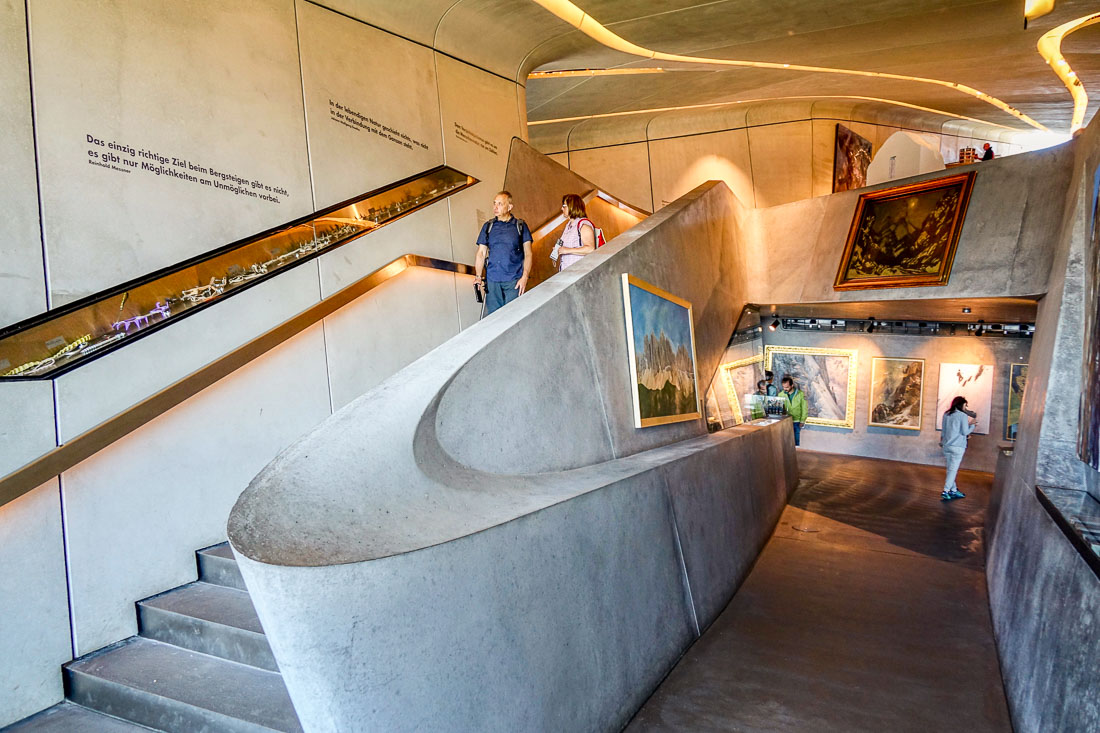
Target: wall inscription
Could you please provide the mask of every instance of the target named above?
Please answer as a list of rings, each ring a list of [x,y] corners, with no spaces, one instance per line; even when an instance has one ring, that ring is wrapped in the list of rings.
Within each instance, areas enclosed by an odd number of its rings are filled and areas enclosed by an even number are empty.
[[[370,132],[388,141],[410,150],[416,149],[429,150],[428,145],[418,140],[412,138],[406,133],[378,122],[368,116],[364,115],[342,103],[329,99],[329,105],[330,119],[353,130]]]
[[[490,141],[473,132],[459,123],[455,122],[454,127],[455,136],[460,140],[473,144],[495,155],[499,154],[497,146]]]
[[[278,204],[291,195],[285,187],[270,185],[262,180],[245,177],[223,169],[197,163],[185,158],[164,154],[150,148],[137,147],[126,142],[108,141],[91,134],[86,134],[88,164],[126,174],[136,172],[158,176],[167,176],[181,181],[217,189],[231,195],[258,199]]]

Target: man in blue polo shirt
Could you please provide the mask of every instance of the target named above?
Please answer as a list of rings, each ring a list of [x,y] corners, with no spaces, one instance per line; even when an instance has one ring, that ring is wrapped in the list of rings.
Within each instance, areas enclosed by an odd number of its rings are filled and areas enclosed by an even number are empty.
[[[525,222],[511,215],[513,204],[510,192],[502,191],[494,197],[493,204],[494,217],[484,224],[477,239],[478,248],[475,263],[475,271],[478,282],[486,299],[487,312],[491,313],[523,293],[532,267],[532,236]]]

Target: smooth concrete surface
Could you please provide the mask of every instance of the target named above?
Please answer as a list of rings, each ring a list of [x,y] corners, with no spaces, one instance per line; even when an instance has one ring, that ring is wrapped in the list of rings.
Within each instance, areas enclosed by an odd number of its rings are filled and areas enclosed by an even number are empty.
[[[655,208],[665,205],[695,187],[700,180],[723,180],[745,206],[755,206],[755,195],[749,151],[748,135],[744,128],[683,138],[658,139],[649,142],[650,169],[649,174]],[[622,169],[616,165],[611,165],[608,170],[617,171]],[[707,154],[698,153],[705,147]]]
[[[53,449],[57,444],[56,427],[54,423],[54,398],[53,385],[48,381],[19,381],[0,384],[0,413],[6,418],[0,425],[0,475],[6,475]]]
[[[943,466],[943,453],[938,444],[941,434],[936,428],[938,389],[941,363],[987,364],[994,367],[989,434],[973,434],[969,437],[963,468],[993,473],[1001,445],[1011,444],[1003,438],[1010,364],[1027,364],[1031,346],[1031,339],[891,335],[856,333],[830,333],[826,331],[787,331],[781,328],[773,332],[764,329],[763,345],[817,347],[854,349],[858,351],[854,429],[807,425],[801,433],[801,444],[809,449],[832,453],[871,457],[897,456],[913,463]],[[920,431],[868,426],[872,361],[873,357],[898,357],[924,360],[922,424]]]
[[[449,56],[436,52],[435,61],[445,160],[448,165],[480,180],[484,184],[459,192],[447,200],[451,214],[452,260],[472,264],[476,249],[474,245],[482,223],[492,216],[492,199],[503,184],[508,163],[510,142],[513,137],[523,137],[516,100],[521,90],[516,84],[492,75]],[[479,210],[486,212],[484,217],[477,214]]]
[[[95,712],[83,707],[66,702],[43,711],[34,717],[5,730],[4,733],[148,733],[148,728],[123,721],[117,718]]]
[[[836,124],[842,124],[870,141],[876,158],[889,136],[901,131],[934,141],[946,162],[958,161],[958,147],[968,145],[980,149],[983,142],[991,142],[998,156],[1022,152],[1020,145],[1000,141],[1002,129],[978,125],[961,138],[953,119],[940,115],[898,115],[889,105],[848,100],[815,100],[810,97],[799,100],[771,100],[693,110],[683,110],[532,126],[532,145],[544,153],[566,153],[568,164],[581,174],[595,176],[591,161],[599,161],[602,184],[612,191],[635,190],[649,179],[655,208],[675,199],[705,180],[724,180],[746,206],[771,207],[832,192]],[[895,178],[916,174],[899,171]]]
[[[455,314],[455,279],[452,273],[411,267],[396,278],[356,300],[324,320],[325,345],[333,411],[338,410],[411,362],[460,332],[460,323]],[[473,300],[472,283],[468,291],[457,294]]]
[[[317,208],[323,208],[438,165],[443,159],[439,99],[432,48],[417,44],[303,0],[295,0],[313,186]],[[365,122],[354,113],[370,118]],[[401,134],[409,137],[403,144]]]
[[[1094,121],[1076,141],[1074,176],[1064,215],[1058,227],[1049,294],[1040,304],[1018,440],[1013,455],[998,466],[996,506],[987,572],[993,619],[1010,706],[1018,733],[1038,733],[1051,730],[1088,731],[1100,729],[1100,700],[1096,692],[1096,660],[1100,658],[1100,581],[1039,503],[1034,494],[1036,483],[1097,491],[1098,474],[1077,459],[1075,445],[1078,397],[1082,365],[1084,257],[1088,251],[1097,171],[1100,167],[1100,126]]]
[[[438,202],[407,216],[403,217],[333,251],[321,255],[317,260],[320,277],[320,295],[325,298],[406,254],[417,254],[443,260],[452,260],[448,203]],[[480,185],[474,188],[484,193],[486,189]]]
[[[133,602],[197,578],[193,550],[222,541],[229,509],[251,476],[282,449],[330,413],[322,328],[320,323],[63,474],[68,554],[76,654],[82,655],[136,633]]]
[[[740,311],[740,273],[732,247],[735,201],[724,184],[704,185],[478,325],[423,357],[340,411],[265,469],[242,495],[230,518],[229,537],[303,724],[316,730],[393,729],[607,729],[621,726],[687,645],[729,599],[782,507],[796,474],[789,421],[707,435],[702,420],[637,431],[633,428],[627,380],[621,374],[625,351],[620,274],[628,271],[693,300],[699,373],[712,373]],[[568,381],[569,390],[544,391],[556,379]]]
[[[442,453],[419,458],[436,481],[449,481],[450,505],[391,528],[389,549],[382,549],[374,532],[364,535],[361,550],[389,554],[372,560],[307,567],[275,566],[240,557],[240,564],[304,727],[313,730],[600,730],[620,727],[735,588],[777,516],[796,477],[789,424],[738,429],[571,472],[524,476],[492,476],[449,465]],[[430,531],[462,509],[496,513],[499,524],[412,552],[398,552],[399,534]],[[754,460],[760,468],[751,475],[726,470],[731,462]],[[431,483],[411,476],[410,494],[431,489]],[[230,531],[240,555],[241,530],[254,528],[235,522]],[[270,548],[272,538],[255,537]]]
[[[796,157],[788,155],[791,150],[812,150],[812,127],[809,121],[778,124],[771,124],[748,127],[749,150],[756,202],[756,206],[765,207],[809,198],[812,194],[812,157],[804,155]]]
[[[37,0],[28,4],[39,172],[52,305],[61,305],[301,216],[314,209],[305,143],[305,125],[293,3],[247,0],[230,5],[214,0],[197,0],[188,4],[108,2],[76,5],[62,0]],[[126,172],[89,164],[88,149],[107,155],[112,141],[216,170],[287,190],[277,203],[140,169],[141,162],[155,162],[139,156],[121,155],[139,165],[113,164]],[[103,146],[86,141],[89,135],[104,142]]]
[[[650,182],[649,157],[646,143],[625,144],[612,151],[606,148],[580,150],[566,156],[566,160],[556,159],[560,163],[604,189],[622,197],[625,201],[652,211],[654,207],[652,187]],[[702,180],[714,180],[716,176],[710,176]],[[681,192],[685,193],[693,186]]]
[[[58,485],[55,479],[0,508],[0,564],[4,569],[0,577],[0,728],[60,701],[63,693],[59,668],[71,655],[65,560]]]
[[[24,1],[4,0],[0,5],[0,98],[6,101],[0,108],[0,128],[6,132],[0,139],[0,157],[4,162],[5,177],[0,184],[0,207],[5,213],[0,222],[0,241],[4,242],[4,261],[0,274],[4,295],[0,302],[0,328],[20,321],[46,309],[45,278],[36,186],[26,184],[36,179],[33,126],[30,104],[30,77]]]
[[[940,140],[933,136],[917,134],[909,131],[894,133],[878,150],[866,171],[866,182],[871,185],[897,179],[945,170],[944,159],[940,151]]]
[[[1072,144],[956,169],[949,174],[972,170],[977,173],[948,284],[942,286],[846,291],[832,289],[859,195],[863,192],[943,176],[942,172],[854,191],[746,212],[754,231],[754,251],[748,260],[753,269],[750,283],[760,285],[751,291],[750,300],[763,303],[861,301],[931,298],[1019,296],[1045,294],[1073,160]]]
[[[314,209],[311,180],[320,198],[349,195],[444,162],[440,109],[446,105],[448,119],[478,120],[471,128],[500,152],[459,151],[466,141],[452,140],[446,153],[484,182],[466,199],[430,207],[58,379],[56,411],[50,382],[1,385],[0,403],[12,418],[0,449],[0,472],[7,473],[53,447],[56,422],[64,441],[101,422],[405,252],[473,262],[478,208],[485,209],[502,180],[510,139],[523,135],[520,86],[450,58],[396,78],[395,59],[423,59],[427,52],[413,41],[380,33],[375,21],[390,15],[424,20],[425,3],[412,13],[389,7],[366,8],[371,27],[307,3],[278,0],[191,3],[185,8],[111,1],[73,9],[51,0],[29,3],[35,97],[30,98],[23,2],[0,6],[6,65],[0,83],[7,93],[6,178],[0,189],[11,213],[0,226],[12,246],[0,279],[13,278],[0,309],[14,308],[12,320],[43,311],[48,289],[62,302],[278,224]],[[357,312],[373,320],[357,324],[338,314],[340,341],[324,338],[321,326],[268,364],[245,369],[66,474],[69,555],[79,653],[119,640],[134,631],[133,601],[194,578],[192,551],[223,538],[228,506],[252,475],[290,441],[329,415],[334,391],[351,400],[356,384],[372,384],[423,352],[387,349],[402,332],[386,333],[385,343],[365,343],[391,316],[367,306]],[[278,205],[146,172],[127,174],[88,165],[85,133],[287,187],[290,195]],[[387,301],[417,316],[407,324],[423,350],[479,319],[469,276],[407,274],[387,288]],[[376,149],[345,148],[323,133],[328,93],[354,95],[371,115],[396,114],[395,129],[434,129],[433,158],[395,163],[393,142]],[[33,251],[38,306],[22,295],[15,241]],[[24,665],[60,689],[59,662],[46,643]],[[37,198],[38,174],[43,184],[51,272],[44,275]],[[14,701],[24,716],[52,702],[27,685]],[[15,608],[4,624],[13,630],[35,627],[34,606]],[[36,505],[35,522],[60,524],[60,505]],[[37,114],[40,170],[20,168],[34,163],[29,120]],[[458,254],[451,244],[451,213],[464,221]],[[320,99],[325,104],[307,127],[304,108]],[[48,638],[72,648],[64,627]],[[34,224],[34,230],[8,232],[20,222]],[[334,69],[333,58],[351,64]],[[10,669],[0,660],[0,679]],[[417,96],[414,107],[401,94]]]
[[[318,261],[313,260],[187,317],[170,327],[156,332],[55,379],[60,440],[64,442],[109,418],[306,309],[319,300]],[[119,373],[126,373],[127,379],[119,379]]]
[[[990,475],[963,470],[958,480],[967,497],[945,505],[937,499],[943,470],[904,463],[820,454],[799,450],[800,481],[774,532],[747,578],[720,616],[693,646],[625,730],[629,731],[758,732],[845,731],[1012,731],[992,635],[983,572],[982,525],[990,489]]]
[[[714,372],[742,306],[742,270],[733,212],[739,205],[722,183],[707,183],[657,213],[531,292],[532,298],[500,318],[510,325],[525,317],[524,327],[501,328],[494,349],[483,349],[451,377],[453,387],[440,394],[438,435],[441,448],[464,464],[495,473],[522,473],[565,469],[642,451],[704,433],[702,421],[687,421],[637,430],[634,425],[624,319],[621,278],[624,271],[692,303],[700,394]],[[479,408],[477,396],[490,373],[500,394],[489,412]],[[524,384],[563,385],[552,400],[529,401]],[[566,428],[573,445],[566,451],[544,436],[561,434]],[[526,355],[523,370],[511,368],[513,353]],[[511,426],[505,434],[498,433],[501,424]]]

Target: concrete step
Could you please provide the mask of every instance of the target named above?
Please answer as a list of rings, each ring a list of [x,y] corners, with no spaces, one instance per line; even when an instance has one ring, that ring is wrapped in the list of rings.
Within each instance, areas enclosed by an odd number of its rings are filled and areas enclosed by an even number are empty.
[[[67,699],[91,709],[169,733],[195,733],[199,731],[215,731],[228,733],[299,732],[301,728],[280,674],[140,637],[131,638],[64,666]]]
[[[200,581],[186,585],[138,602],[138,628],[141,636],[207,654],[277,672],[278,668],[247,591]]]
[[[247,590],[232,551],[228,543],[222,543],[199,550],[196,554],[200,580],[208,583],[227,586],[241,590]]]
[[[149,733],[149,728],[115,718],[71,703],[63,702],[9,726],[0,729],[0,733]]]

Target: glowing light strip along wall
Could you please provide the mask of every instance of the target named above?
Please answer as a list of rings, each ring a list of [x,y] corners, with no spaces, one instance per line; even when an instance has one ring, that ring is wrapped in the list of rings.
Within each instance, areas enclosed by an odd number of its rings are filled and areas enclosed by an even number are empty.
[[[965,120],[1012,131],[1014,129],[1007,126],[953,113],[898,101],[872,97],[853,95],[831,95],[827,96],[797,96],[764,98],[757,100],[740,100],[732,102],[722,102],[644,109],[543,120],[529,121],[527,126],[532,126],[630,115],[710,108],[743,104],[766,103],[776,101],[803,99],[850,99],[883,103]]]
[[[1082,83],[1063,56],[1060,49],[1063,38],[1070,33],[1100,21],[1100,13],[1094,13],[1061,25],[1044,34],[1037,43],[1038,52],[1047,62],[1069,91],[1073,99],[1074,107],[1070,130],[1074,132],[1082,127],[1088,102],[1088,97]]]
[[[839,74],[910,81],[932,84],[956,90],[985,102],[1017,118],[1036,129],[1047,131],[1045,126],[999,99],[971,87],[958,83],[928,78],[888,73],[779,63],[696,57],[654,51],[629,42],[608,29],[568,0],[532,0],[545,9],[606,47],[629,54],[658,60],[689,63],[788,70]]]

